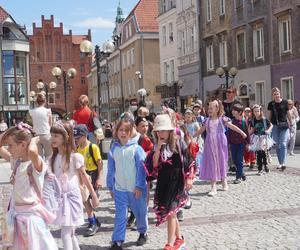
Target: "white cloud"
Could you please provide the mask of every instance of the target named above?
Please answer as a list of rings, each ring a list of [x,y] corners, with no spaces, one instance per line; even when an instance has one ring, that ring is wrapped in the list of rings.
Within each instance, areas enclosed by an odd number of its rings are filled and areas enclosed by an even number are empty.
[[[103,17],[90,17],[92,18],[88,18],[80,22],[77,22],[73,25],[76,27],[89,28],[100,28],[107,29],[114,28],[115,24],[111,20],[102,18]]]

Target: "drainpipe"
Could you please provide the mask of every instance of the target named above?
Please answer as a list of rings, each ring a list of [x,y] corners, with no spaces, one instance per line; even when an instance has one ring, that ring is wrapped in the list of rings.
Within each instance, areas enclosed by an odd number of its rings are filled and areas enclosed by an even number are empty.
[[[201,52],[202,44],[201,29],[201,25],[200,6],[200,1],[196,1],[196,5],[197,11],[196,9],[197,14],[198,30],[198,56],[199,64],[198,62],[199,68],[199,72],[198,70],[199,76],[199,93],[201,89],[201,98],[203,105],[205,100],[204,88],[204,84],[202,74],[202,69]]]
[[[4,115],[5,117],[4,110],[4,93],[3,76],[3,72],[2,68],[3,64],[2,55],[3,54],[2,51],[3,51],[2,49],[3,33],[3,25],[1,21],[0,24],[0,85],[1,93],[0,98],[2,99],[0,99],[2,103],[1,104],[2,108],[3,118],[5,118]]]
[[[139,86],[139,90],[141,88],[145,88],[145,84],[144,79],[145,79],[144,68],[144,45],[143,32],[141,32],[141,56],[142,72],[142,86]]]

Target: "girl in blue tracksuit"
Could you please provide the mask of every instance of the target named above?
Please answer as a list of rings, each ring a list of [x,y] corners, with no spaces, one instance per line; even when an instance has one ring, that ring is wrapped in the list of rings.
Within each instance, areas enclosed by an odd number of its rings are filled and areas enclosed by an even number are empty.
[[[122,244],[125,239],[128,207],[132,210],[136,218],[137,225],[137,229],[140,234],[136,244],[140,246],[146,243],[147,239],[148,220],[147,215],[147,192],[146,173],[144,168],[145,152],[134,140],[130,140],[132,134],[133,122],[129,119],[125,117],[120,119],[115,127],[114,136],[116,140],[111,147],[108,159],[107,186],[115,202],[115,216],[114,229],[112,237],[112,245],[110,249],[122,249]]]

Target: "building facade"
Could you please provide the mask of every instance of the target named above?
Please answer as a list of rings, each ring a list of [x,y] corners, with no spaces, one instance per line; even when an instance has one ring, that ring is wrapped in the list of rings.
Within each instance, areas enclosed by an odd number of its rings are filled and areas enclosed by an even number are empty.
[[[272,65],[271,69],[272,83],[272,87],[279,87],[281,90],[283,98],[287,99],[300,100],[300,73],[299,69],[300,65],[300,4],[299,0],[290,0],[288,1],[272,1],[271,10],[271,25],[273,29],[272,36],[272,43],[270,44],[272,56]]]
[[[176,22],[177,32],[177,47],[178,69],[178,76],[180,84],[180,90],[179,90],[181,101],[181,110],[188,106],[192,105],[192,102],[202,96],[202,87],[201,78],[202,78],[200,65],[199,54],[199,22],[198,22],[200,13],[198,6],[198,1],[194,0],[177,0],[176,3],[177,18]]]
[[[137,106],[141,97],[138,96],[137,91],[142,88],[146,89],[147,93],[145,100],[148,108],[152,111],[157,112],[160,108],[160,94],[155,91],[155,87],[159,81],[160,77],[159,62],[159,54],[158,27],[156,19],[158,13],[157,9],[157,0],[140,0],[127,17],[114,33],[115,47],[115,51],[107,58],[108,62],[108,71],[110,94],[110,105],[113,112],[111,118],[112,120],[122,112]],[[118,112],[115,108],[119,106]]]
[[[24,119],[29,108],[29,49],[30,49],[28,37],[26,34],[25,29],[15,22],[12,16],[8,13],[0,6],[0,77],[0,84],[1,88],[0,101],[2,116],[9,125],[13,124]]]
[[[171,107],[178,109],[180,102],[178,82],[178,70],[177,47],[177,27],[176,23],[177,19],[176,2],[175,0],[158,0],[158,15],[157,20],[159,28],[159,40],[160,62],[160,84],[156,88],[157,91],[161,93],[162,102],[167,101]]]
[[[30,44],[30,75],[31,89],[36,92],[40,91],[36,86],[38,81],[44,82],[44,84],[48,84],[53,81],[56,81],[57,85],[54,90],[48,89],[48,105],[52,110],[54,112],[61,116],[67,112],[72,113],[74,109],[78,108],[78,97],[82,94],[88,94],[88,85],[86,79],[87,72],[90,72],[91,62],[91,58],[80,52],[80,43],[84,40],[91,40],[91,36],[90,29],[86,35],[73,35],[70,29],[68,34],[64,34],[63,25],[61,22],[58,27],[54,27],[54,18],[52,14],[50,19],[45,19],[42,14],[41,21],[41,27],[37,27],[35,23],[33,23],[33,34],[29,36]],[[77,72],[75,77],[64,82],[64,76],[56,79],[52,74],[52,69],[57,66],[66,72],[69,68],[75,68]]]

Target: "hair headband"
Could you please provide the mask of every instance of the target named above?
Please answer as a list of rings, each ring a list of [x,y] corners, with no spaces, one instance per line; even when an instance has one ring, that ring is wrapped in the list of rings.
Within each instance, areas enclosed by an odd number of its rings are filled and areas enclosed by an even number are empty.
[[[20,130],[21,130],[28,134],[33,134],[33,131],[31,126],[25,123],[21,122],[19,122],[16,126],[17,129]]]

